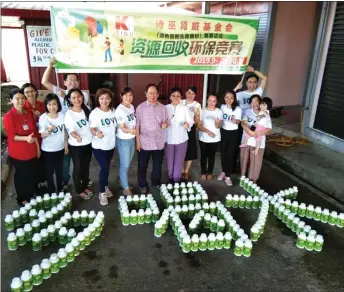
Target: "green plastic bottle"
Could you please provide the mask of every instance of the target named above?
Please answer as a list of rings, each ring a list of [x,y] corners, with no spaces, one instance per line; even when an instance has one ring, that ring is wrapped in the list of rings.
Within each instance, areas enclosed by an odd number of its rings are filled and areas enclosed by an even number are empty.
[[[18,228],[16,234],[18,241],[18,245],[20,246],[24,246],[26,243],[26,238],[24,230],[22,228]]]
[[[59,259],[59,265],[60,269],[66,267],[68,263],[67,260],[67,254],[64,248],[60,248],[57,255]]]
[[[24,271],[23,271],[21,276],[21,280],[23,284],[22,292],[23,291],[31,291],[33,288],[33,278],[30,272],[31,271],[26,270]]]
[[[41,284],[42,284],[43,280],[42,274],[42,270],[40,266],[38,265],[34,265],[32,268],[31,272],[33,279],[33,285],[37,286]]]
[[[17,250],[18,248],[18,240],[16,234],[13,232],[12,232],[8,234],[7,239],[8,248],[10,251]]]
[[[51,272],[54,273],[58,273],[60,269],[59,260],[58,256],[56,256],[58,255],[54,253],[50,256],[49,260],[51,264]]]

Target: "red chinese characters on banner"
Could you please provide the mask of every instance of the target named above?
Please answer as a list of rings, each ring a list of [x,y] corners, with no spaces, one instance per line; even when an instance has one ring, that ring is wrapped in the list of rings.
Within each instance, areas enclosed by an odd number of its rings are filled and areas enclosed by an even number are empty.
[[[198,31],[199,29],[199,27],[200,23],[198,22],[192,22],[192,28],[190,28],[194,31]]]
[[[222,30],[222,25],[219,23],[218,22],[215,26],[215,32],[221,32]]]
[[[187,30],[188,28],[188,22],[186,21],[181,21],[180,28],[182,30]]]
[[[207,22],[205,22],[203,28],[204,31],[210,31],[211,29],[211,23]]]
[[[161,29],[165,28],[164,27],[164,21],[162,20],[156,20],[156,28]]]
[[[168,29],[172,29],[175,30],[176,28],[176,21],[169,21],[169,24]]]
[[[226,32],[232,32],[232,25],[229,23],[228,23],[225,28],[226,30]]]

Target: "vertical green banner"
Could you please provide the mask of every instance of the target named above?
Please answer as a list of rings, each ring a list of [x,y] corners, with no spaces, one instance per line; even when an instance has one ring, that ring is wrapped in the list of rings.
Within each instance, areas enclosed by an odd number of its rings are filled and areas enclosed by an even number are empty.
[[[259,23],[259,19],[251,18],[217,16],[185,15],[153,13],[149,14],[128,13],[106,10],[72,9],[56,8],[52,7],[51,14],[52,35],[56,45],[56,68],[61,72],[129,72],[138,73],[143,72],[158,73],[162,72],[181,73],[238,74],[244,72],[249,63],[256,37]]]

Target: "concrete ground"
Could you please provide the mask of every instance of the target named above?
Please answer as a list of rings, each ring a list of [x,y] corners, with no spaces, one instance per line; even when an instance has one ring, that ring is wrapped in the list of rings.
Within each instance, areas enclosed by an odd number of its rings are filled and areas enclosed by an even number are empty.
[[[342,229],[310,220],[310,225],[319,233],[324,235],[325,241],[323,251],[319,253],[301,250],[296,247],[296,236],[285,225],[270,214],[267,221],[264,234],[254,246],[252,256],[248,258],[235,256],[232,250],[219,250],[184,254],[179,246],[176,238],[170,229],[162,238],[153,237],[153,225],[122,226],[117,206],[117,195],[108,206],[101,207],[96,196],[89,201],[82,201],[75,197],[72,209],[83,210],[103,210],[105,214],[105,226],[101,235],[72,263],[38,287],[33,291],[129,291],[176,291],[180,292],[205,291],[342,291],[344,284],[344,233]],[[344,211],[343,206],[330,199],[265,161],[259,185],[272,195],[279,190],[296,185],[299,187],[299,201],[310,203],[341,212]],[[8,251],[6,245],[7,232],[2,227],[2,291],[9,291],[9,285],[13,277],[20,275],[23,270],[29,269],[62,246],[58,244],[49,246],[40,252],[34,252],[29,244],[13,252]],[[238,175],[234,175],[235,187],[228,187],[216,180],[202,183],[211,201],[223,200],[227,193],[245,193],[237,185]],[[232,214],[247,234],[257,218],[258,210],[231,209]],[[13,192],[13,175],[11,175],[2,206],[2,219],[16,208]],[[110,175],[111,187],[119,194],[118,183],[117,153]],[[135,156],[130,171],[130,181],[136,186],[136,172],[137,160]],[[192,167],[192,178],[199,181],[200,166],[198,160]],[[98,167],[93,159],[91,171],[91,179],[97,182]],[[220,171],[220,159],[217,153],[216,174]],[[157,191],[153,190],[153,195],[160,204]]]

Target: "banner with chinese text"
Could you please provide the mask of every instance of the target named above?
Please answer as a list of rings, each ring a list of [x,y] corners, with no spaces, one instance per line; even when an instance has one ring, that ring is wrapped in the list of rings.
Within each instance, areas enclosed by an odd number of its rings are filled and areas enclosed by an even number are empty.
[[[52,7],[51,12],[52,33],[56,46],[56,68],[61,72],[114,72],[137,73],[143,72],[154,73],[168,72],[176,73],[240,74],[245,71],[250,59],[256,38],[259,22],[258,18],[250,18],[219,16],[165,14],[157,13],[144,14],[106,10],[70,9]]]

